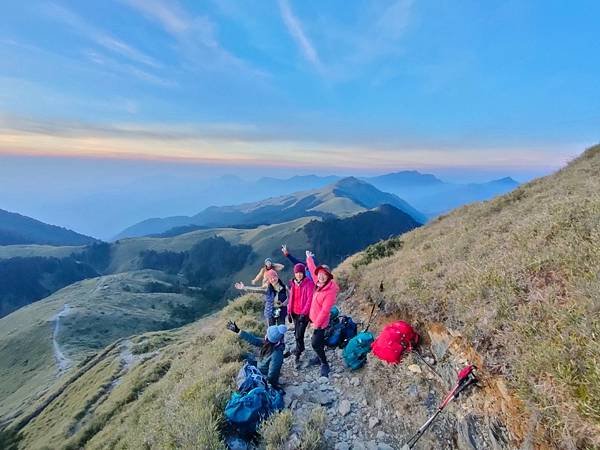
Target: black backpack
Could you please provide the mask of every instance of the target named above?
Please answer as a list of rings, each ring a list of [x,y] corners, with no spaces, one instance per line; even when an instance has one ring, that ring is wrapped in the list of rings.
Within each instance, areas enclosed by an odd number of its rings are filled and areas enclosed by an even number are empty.
[[[325,336],[327,346],[333,348],[337,347],[344,348],[350,339],[357,335],[357,324],[348,316],[340,316],[338,321],[333,323],[326,331]]]

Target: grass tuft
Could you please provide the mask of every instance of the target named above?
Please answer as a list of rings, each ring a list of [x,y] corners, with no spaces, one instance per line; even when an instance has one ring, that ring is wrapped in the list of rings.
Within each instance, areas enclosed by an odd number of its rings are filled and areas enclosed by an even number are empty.
[[[293,413],[289,410],[284,410],[273,415],[261,425],[259,432],[262,438],[263,445],[261,446],[266,450],[277,450],[281,449],[289,436],[291,432],[293,420]]]

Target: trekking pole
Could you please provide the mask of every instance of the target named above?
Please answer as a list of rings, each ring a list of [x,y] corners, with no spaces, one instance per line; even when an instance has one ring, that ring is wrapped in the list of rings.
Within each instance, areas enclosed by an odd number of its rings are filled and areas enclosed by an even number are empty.
[[[434,375],[435,375],[444,383],[446,382],[445,381],[443,377],[439,374],[431,364],[427,362],[419,352],[415,349],[413,349],[413,353],[418,357],[418,359],[426,365]]]
[[[376,307],[380,308],[383,302],[383,298],[381,298],[378,303],[373,303],[373,304],[369,317],[366,328],[364,329],[365,333],[369,329],[374,312]],[[384,290],[383,281],[381,281],[379,288],[380,293],[383,293]],[[369,293],[369,297],[372,301],[372,299]]]
[[[421,437],[437,417],[443,410],[451,400],[458,397],[460,393],[470,385],[477,382],[474,372],[476,368],[472,365],[469,365],[461,370],[458,375],[458,381],[454,387],[446,396],[439,406],[437,410],[419,429],[405,444],[402,448],[402,450],[409,450],[413,448]]]
[[[366,328],[364,330],[365,332],[368,331],[369,327],[370,327],[371,321],[373,318],[374,312],[376,307],[381,307],[383,300],[381,300],[377,303],[373,303],[373,304],[369,317]]]

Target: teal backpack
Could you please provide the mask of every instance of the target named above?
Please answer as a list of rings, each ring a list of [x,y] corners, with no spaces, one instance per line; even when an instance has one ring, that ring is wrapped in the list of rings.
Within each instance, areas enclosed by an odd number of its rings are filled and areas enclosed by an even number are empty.
[[[364,331],[359,333],[349,341],[343,351],[343,358],[346,366],[352,370],[356,370],[360,368],[365,364],[368,354],[371,350],[371,346],[374,341],[374,335],[368,331]]]

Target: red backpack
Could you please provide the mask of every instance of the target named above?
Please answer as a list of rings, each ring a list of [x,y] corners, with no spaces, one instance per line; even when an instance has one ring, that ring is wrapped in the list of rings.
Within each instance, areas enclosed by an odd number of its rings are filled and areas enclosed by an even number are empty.
[[[374,354],[380,359],[389,363],[396,364],[401,361],[405,351],[412,351],[412,347],[417,344],[419,336],[414,330],[411,325],[403,321],[399,321],[386,325],[371,347]]]

